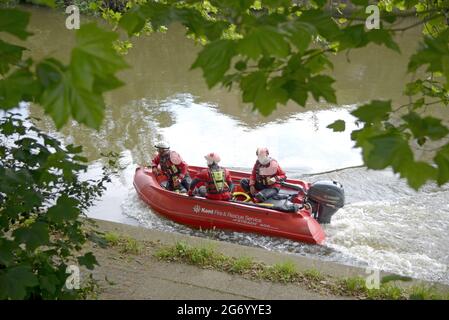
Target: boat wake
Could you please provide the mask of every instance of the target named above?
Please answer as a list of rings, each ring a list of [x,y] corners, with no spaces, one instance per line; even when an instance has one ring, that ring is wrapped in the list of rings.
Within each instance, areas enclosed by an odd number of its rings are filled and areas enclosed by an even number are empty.
[[[367,173],[365,168],[353,168],[333,173],[326,173],[326,177],[340,181],[347,187],[348,204],[335,215],[331,224],[323,226],[328,238],[323,246],[310,245],[288,240],[245,233],[216,230],[195,230],[168,220],[151,211],[146,204],[139,199],[134,189],[129,187],[127,198],[122,202],[122,211],[124,215],[135,220],[143,227],[169,232],[174,232],[224,241],[276,251],[283,252],[356,266],[377,268],[381,270],[433,281],[437,281],[449,284],[449,273],[447,267],[449,263],[449,256],[446,246],[449,241],[449,205],[445,204],[449,194],[449,188],[438,188],[434,186],[427,186],[420,192],[413,191],[387,171]],[[362,190],[353,185],[361,177],[365,177],[366,183]],[[308,176],[310,182],[322,179],[324,175]]]

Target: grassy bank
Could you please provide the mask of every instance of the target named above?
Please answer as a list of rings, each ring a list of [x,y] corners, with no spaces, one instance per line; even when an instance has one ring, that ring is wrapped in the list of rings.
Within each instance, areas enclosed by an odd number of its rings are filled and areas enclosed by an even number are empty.
[[[184,242],[179,242],[170,246],[165,246],[158,243],[147,243],[108,232],[103,236],[109,246],[116,248],[124,257],[128,258],[133,255],[150,255],[162,261],[188,264],[207,269],[219,271],[234,275],[238,275],[251,280],[259,280],[303,286],[312,291],[324,295],[331,295],[361,299],[381,299],[404,300],[412,299],[441,300],[449,300],[449,292],[441,292],[432,286],[416,285],[407,287],[400,284],[410,278],[390,275],[382,278],[378,289],[367,289],[365,278],[359,277],[339,278],[328,276],[314,269],[298,271],[296,265],[290,261],[285,261],[270,265],[261,262],[255,261],[251,257],[243,256],[238,258],[225,255],[217,251],[213,246],[191,246]]]

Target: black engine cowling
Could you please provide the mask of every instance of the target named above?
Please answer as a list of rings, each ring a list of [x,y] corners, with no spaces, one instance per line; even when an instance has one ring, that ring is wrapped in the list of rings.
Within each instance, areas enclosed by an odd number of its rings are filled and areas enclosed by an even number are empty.
[[[313,183],[307,191],[307,201],[311,203],[313,212],[316,218],[319,223],[330,223],[333,214],[343,207],[345,202],[344,188],[341,184],[335,181],[318,181]]]

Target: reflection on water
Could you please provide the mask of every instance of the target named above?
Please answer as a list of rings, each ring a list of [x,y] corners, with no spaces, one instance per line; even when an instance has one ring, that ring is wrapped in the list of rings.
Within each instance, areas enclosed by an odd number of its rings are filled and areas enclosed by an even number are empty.
[[[66,142],[83,145],[88,158],[94,161],[89,174],[94,175],[100,166],[97,160],[102,152],[115,151],[123,154],[122,163],[125,168],[112,182],[105,195],[89,214],[98,218],[140,225],[161,230],[213,237],[224,241],[228,241],[352,264],[376,266],[386,270],[449,283],[449,276],[445,267],[449,262],[447,249],[449,225],[448,189],[428,185],[418,193],[409,189],[404,182],[388,171],[367,171],[363,169],[348,169],[317,176],[313,173],[361,164],[360,152],[352,148],[349,131],[355,128],[349,113],[353,106],[372,99],[394,99],[399,105],[408,101],[402,96],[407,59],[417,45],[419,37],[418,28],[397,37],[403,55],[377,46],[351,51],[348,56],[340,55],[331,58],[335,68],[330,72],[336,79],[338,105],[310,102],[306,109],[290,104],[283,106],[266,119],[252,112],[250,107],[242,103],[239,91],[228,92],[222,88],[208,89],[198,70],[188,71],[200,48],[187,39],[181,27],[175,25],[168,33],[139,38],[134,41],[134,48],[126,58],[132,68],[121,73],[120,77],[127,85],[106,95],[107,108],[104,123],[98,133],[72,122],[60,132]],[[238,233],[217,231],[211,234],[192,230],[157,216],[138,199],[132,187],[132,178],[136,164],[148,163],[154,150],[153,145],[156,139],[166,138],[188,163],[198,165],[204,164],[203,154],[212,151],[220,152],[225,166],[249,169],[255,160],[255,147],[267,146],[289,176],[313,181],[325,178],[338,180],[345,185],[348,203],[335,217],[332,224],[325,227],[328,238],[326,246],[310,246],[286,240]],[[34,8],[30,28],[35,34],[30,40],[33,57],[39,60],[50,53],[67,61],[74,42],[74,33],[64,28],[64,16],[47,10]],[[336,119],[347,120],[348,130],[343,133],[334,133],[325,127]],[[40,126],[49,131],[55,131],[51,121],[45,117]],[[42,116],[41,109],[32,105],[30,112],[32,116]]]
[[[243,122],[221,113],[217,106],[196,103],[191,95],[179,95],[171,99],[161,102],[159,109],[165,111],[171,115],[175,123],[158,131],[185,159],[189,164],[204,165],[204,155],[212,151],[220,153],[223,166],[248,168],[252,167],[256,158],[255,153],[257,146],[268,146],[271,155],[279,160],[281,166],[286,170],[304,172],[316,172],[328,170],[338,167],[356,165],[361,163],[359,152],[352,148],[353,144],[350,140],[349,131],[335,134],[325,127],[337,118],[353,122],[347,108],[303,112],[292,115],[287,120],[269,122],[254,128],[249,128]]]

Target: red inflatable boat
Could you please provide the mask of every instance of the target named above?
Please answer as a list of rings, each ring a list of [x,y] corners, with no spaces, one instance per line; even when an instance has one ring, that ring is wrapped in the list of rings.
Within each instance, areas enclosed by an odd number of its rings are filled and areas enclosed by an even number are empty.
[[[134,180],[134,186],[140,198],[144,201],[156,212],[176,222],[196,228],[210,229],[212,228],[223,229],[241,232],[250,232],[268,236],[287,238],[297,241],[315,244],[322,244],[325,238],[325,234],[318,221],[323,222],[330,222],[330,218],[344,203],[344,196],[343,187],[338,183],[328,181],[310,184],[297,180],[288,179],[284,184],[280,192],[280,196],[271,203],[257,204],[237,200],[229,201],[222,201],[210,200],[197,196],[193,197],[164,189],[161,184],[166,178],[162,176],[156,176],[147,168],[140,167],[136,169]],[[230,171],[237,194],[242,192],[239,185],[240,178],[249,177],[249,173]],[[295,212],[283,212],[277,209],[281,201],[293,204],[296,208]],[[192,177],[203,168],[190,166],[188,171]]]

